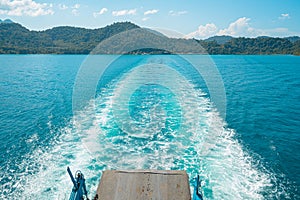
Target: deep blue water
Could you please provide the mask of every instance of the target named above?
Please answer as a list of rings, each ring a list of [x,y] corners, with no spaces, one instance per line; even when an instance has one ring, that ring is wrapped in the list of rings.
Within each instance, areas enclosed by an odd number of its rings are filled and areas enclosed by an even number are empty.
[[[179,56],[120,56],[52,55],[0,55],[0,173],[0,199],[42,199],[49,198],[68,199],[71,186],[66,170],[67,165],[74,169],[81,169],[86,176],[89,190],[92,196],[101,175],[101,170],[127,168],[185,169],[192,179],[198,173],[203,180],[203,187],[205,199],[300,199],[300,193],[300,60],[299,56],[211,56],[222,82],[209,71],[208,76],[204,72],[199,75],[192,64],[209,67],[207,57],[190,55],[183,58]],[[100,78],[94,71],[112,62]],[[224,85],[225,99],[223,99],[220,84]],[[209,77],[215,83],[211,86],[206,82]],[[92,61],[96,68],[85,67]],[[223,112],[222,101],[226,107],[226,113]],[[214,100],[213,90],[217,93]]]

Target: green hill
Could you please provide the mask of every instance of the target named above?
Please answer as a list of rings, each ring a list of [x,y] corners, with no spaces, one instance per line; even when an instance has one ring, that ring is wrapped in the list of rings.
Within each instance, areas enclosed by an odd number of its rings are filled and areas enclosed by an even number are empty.
[[[92,51],[96,54],[120,54],[124,53],[139,54],[156,54],[175,53],[179,54],[204,53],[204,48],[208,54],[289,54],[300,55],[300,38],[297,36],[282,38],[263,37],[253,38],[235,38],[228,36],[216,36],[205,40],[185,39],[179,39],[169,38],[152,30],[142,28],[130,22],[118,22],[103,28],[93,29],[89,29],[65,26],[57,27],[43,31],[31,31],[19,24],[7,21],[0,21],[0,54],[88,54]]]
[[[24,27],[19,24],[15,23],[11,23],[7,24],[1,23],[0,26],[0,53],[11,54],[47,54],[45,53],[54,54],[88,54],[99,42],[116,34],[124,31],[139,28],[138,26],[129,22],[124,22],[120,23],[115,23],[109,26],[103,28],[95,29],[90,29],[62,26],[64,27],[57,27],[43,31],[30,31]]]
[[[222,35],[224,36],[214,36],[204,40],[204,41],[209,42],[214,42],[214,40],[217,44],[221,44],[221,45],[226,43],[227,42],[228,42],[234,38],[230,36],[226,36]]]

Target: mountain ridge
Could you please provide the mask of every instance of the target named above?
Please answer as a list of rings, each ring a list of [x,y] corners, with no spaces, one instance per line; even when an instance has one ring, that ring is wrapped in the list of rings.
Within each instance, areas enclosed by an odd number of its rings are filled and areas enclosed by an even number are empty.
[[[0,54],[88,54],[101,42],[117,34],[134,29],[143,29],[140,37],[151,37],[155,40],[159,40],[162,44],[166,41],[174,48],[176,53],[188,53],[187,45],[193,41],[195,41],[201,45],[206,50],[208,54],[289,54],[300,55],[300,36],[293,36],[282,38],[277,38],[264,36],[255,38],[250,38],[240,37],[236,38],[229,36],[215,36],[205,40],[189,39],[179,39],[171,38],[155,33],[158,31],[148,30],[130,22],[117,22],[101,28],[91,29],[68,26],[63,26],[55,27],[41,31],[30,30],[20,24],[12,22],[4,24],[2,20],[0,23]],[[148,54],[161,52],[154,50],[151,53],[151,48],[147,48],[147,52],[139,51],[139,50],[134,53]],[[129,43],[134,41],[134,36],[131,38],[123,38]],[[180,48],[185,50],[180,51]]]
[[[0,23],[15,23],[11,20],[9,19],[1,20],[0,18]]]

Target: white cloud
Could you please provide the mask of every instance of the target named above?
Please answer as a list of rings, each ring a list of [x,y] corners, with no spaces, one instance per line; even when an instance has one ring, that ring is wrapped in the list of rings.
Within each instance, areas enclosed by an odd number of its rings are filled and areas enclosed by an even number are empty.
[[[64,4],[59,4],[58,7],[60,10],[64,10],[69,9],[67,8],[69,7]]]
[[[72,11],[71,11],[73,15],[78,16],[79,14],[79,13],[77,9],[72,9]]]
[[[98,12],[94,12],[93,15],[95,18],[98,16],[103,14],[109,10],[107,8],[103,8]]]
[[[74,4],[72,7],[72,11],[71,11],[73,15],[78,16],[79,14],[78,9],[80,8],[80,4]]]
[[[282,20],[289,19],[290,19],[290,15],[287,13],[285,14],[281,14],[278,18]]]
[[[142,21],[146,21],[150,18],[149,17],[146,17],[142,18]]]
[[[113,11],[112,14],[114,16],[118,16],[131,15],[135,15],[136,13],[136,9],[133,9],[129,10],[123,10]]]
[[[249,25],[250,18],[243,17],[238,19],[234,22],[230,23],[229,27],[224,29],[221,29],[218,33],[218,35],[224,35],[237,36],[252,37],[257,34],[257,31]]]
[[[215,24],[211,23],[204,25],[200,25],[197,30],[185,36],[187,38],[194,38],[203,39],[211,37],[217,35],[227,35],[237,37],[242,37],[240,36],[247,37],[253,37],[258,35],[263,32],[262,31],[257,29],[252,28],[249,23],[250,19],[251,18],[242,17],[231,23],[230,23],[228,27],[223,29],[219,29]]]
[[[72,8],[75,9],[79,9],[80,8],[80,4],[75,4],[75,6],[74,4]]]
[[[228,27],[223,29],[218,28],[215,24],[211,23],[204,25],[200,25],[197,30],[185,36],[185,38],[192,38],[203,39],[211,37],[217,35],[227,35],[235,37],[251,37],[264,36],[283,37],[289,35],[294,35],[296,34],[291,32],[286,28],[261,29],[253,28],[250,23],[251,18],[242,17],[231,23],[230,23]]]
[[[155,9],[151,10],[149,10],[144,12],[144,15],[154,14],[158,13],[159,10]]]
[[[200,25],[197,30],[185,36],[187,38],[205,38],[213,36],[217,34],[218,33],[218,29],[216,25],[212,23],[211,23],[204,25]]]
[[[50,8],[52,8],[52,4],[42,3],[38,3],[33,0],[7,0],[0,0],[0,14],[3,14],[13,16],[30,16],[34,17],[44,15],[50,15],[54,14],[54,11]]]
[[[175,11],[171,10],[170,12],[169,10],[169,15],[174,16],[179,16],[189,13],[186,11]]]

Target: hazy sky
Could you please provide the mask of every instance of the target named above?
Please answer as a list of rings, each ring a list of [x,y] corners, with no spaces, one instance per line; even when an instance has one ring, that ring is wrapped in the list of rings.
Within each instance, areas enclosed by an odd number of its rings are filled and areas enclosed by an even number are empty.
[[[32,30],[42,30],[56,26],[66,25],[90,28],[98,28],[119,21],[130,21],[140,26],[145,27],[165,29],[179,32],[189,37],[204,38],[215,35],[225,35],[255,37],[260,35],[277,36],[281,36],[300,35],[300,0],[204,0],[117,0],[28,0],[0,0],[0,19],[4,19],[8,18],[23,25]]]

